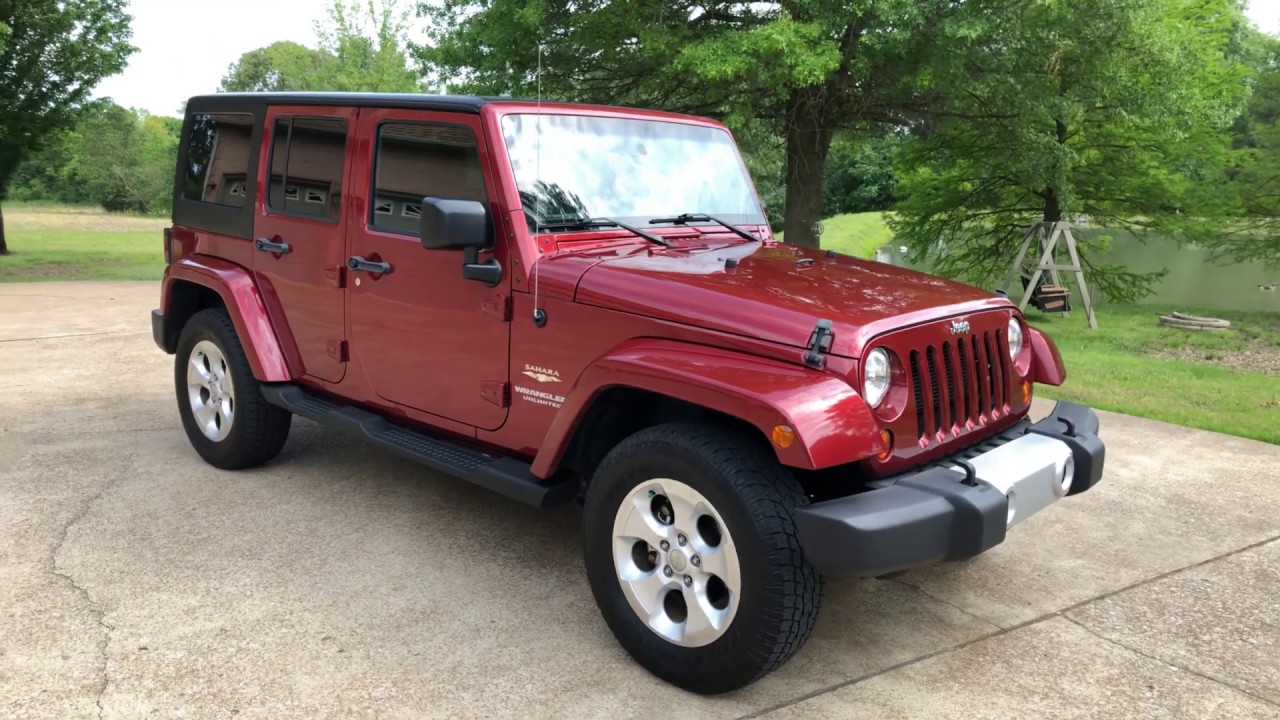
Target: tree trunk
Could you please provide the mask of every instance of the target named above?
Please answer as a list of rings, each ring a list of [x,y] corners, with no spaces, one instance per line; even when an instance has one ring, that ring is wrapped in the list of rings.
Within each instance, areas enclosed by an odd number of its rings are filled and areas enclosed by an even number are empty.
[[[822,219],[825,164],[835,130],[826,122],[822,112],[824,102],[822,88],[800,90],[791,100],[787,115],[787,156],[784,230],[786,243],[804,247],[819,247],[819,239],[813,226]]]
[[[1061,204],[1057,189],[1053,187],[1046,187],[1042,196],[1044,200],[1044,210],[1043,221],[1048,222],[1059,222],[1063,216]],[[1068,128],[1062,120],[1055,120],[1055,140],[1060,145],[1065,145],[1068,138]]]
[[[1044,192],[1044,203],[1043,220],[1046,222],[1056,222],[1062,220],[1062,211],[1057,193],[1053,188],[1046,188]]]
[[[2,204],[0,207],[0,256],[8,254],[7,244],[5,236],[3,212]]]

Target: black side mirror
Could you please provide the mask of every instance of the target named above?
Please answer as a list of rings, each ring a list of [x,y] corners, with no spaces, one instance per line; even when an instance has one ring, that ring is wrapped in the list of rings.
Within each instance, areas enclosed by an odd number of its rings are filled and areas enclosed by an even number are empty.
[[[487,263],[480,263],[478,257],[479,250],[493,247],[493,227],[491,217],[486,204],[472,200],[427,197],[423,199],[421,207],[420,236],[422,246],[427,249],[463,249],[463,275],[465,279],[480,281],[490,286],[496,286],[502,279],[502,269],[500,264],[492,257]]]
[[[420,235],[423,247],[429,249],[457,249],[474,248],[481,249],[491,246],[492,227],[488,210],[483,203],[472,200],[427,197],[423,199],[421,206]]]

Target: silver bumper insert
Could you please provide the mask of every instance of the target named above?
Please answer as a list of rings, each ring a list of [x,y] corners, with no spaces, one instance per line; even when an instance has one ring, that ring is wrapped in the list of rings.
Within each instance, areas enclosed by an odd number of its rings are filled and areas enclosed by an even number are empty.
[[[1074,464],[1070,447],[1062,441],[1042,435],[1028,434],[976,457],[969,461],[979,479],[995,487],[1007,497],[1008,503],[1007,527],[1012,527],[1066,495],[1070,489],[1074,473]],[[951,470],[964,477],[965,471],[954,466]]]

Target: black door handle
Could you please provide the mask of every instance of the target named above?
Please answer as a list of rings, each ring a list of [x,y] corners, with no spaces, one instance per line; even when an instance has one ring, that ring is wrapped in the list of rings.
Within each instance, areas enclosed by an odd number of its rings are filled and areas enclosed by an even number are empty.
[[[291,251],[291,247],[286,242],[275,242],[266,238],[259,238],[255,240],[255,250],[263,252],[267,252],[275,254],[287,254]]]
[[[373,262],[359,256],[353,256],[348,259],[347,264],[352,271],[362,272],[366,272],[374,274],[389,274],[392,270],[392,264],[385,262]]]

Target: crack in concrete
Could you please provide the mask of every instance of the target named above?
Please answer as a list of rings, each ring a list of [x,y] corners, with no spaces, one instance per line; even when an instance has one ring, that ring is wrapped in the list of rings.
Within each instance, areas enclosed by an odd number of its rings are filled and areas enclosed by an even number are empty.
[[[1105,642],[1153,661],[1193,675],[1213,683],[1247,695],[1268,705],[1280,708],[1280,704],[1256,693],[1219,678],[1201,672],[1160,657],[1151,654],[1109,637],[1087,626],[1080,621],[1065,613],[1061,616],[1067,621],[1080,628],[1089,634]]]
[[[889,578],[888,581],[898,584],[916,591],[925,597],[940,604],[946,605],[958,611],[968,617],[988,626],[998,629],[1004,629],[1004,626],[984,618],[971,611],[966,609],[955,603],[940,597],[934,595],[921,587],[897,578]]]
[[[132,330],[130,331],[112,331],[81,333],[77,333],[58,335],[17,338],[0,339],[0,343],[7,343],[26,342],[55,339],[116,335],[144,334],[149,331],[142,331]]]
[[[79,584],[71,575],[58,568],[58,557],[68,539],[71,529],[86,517],[96,502],[115,486],[126,474],[123,468],[102,485],[97,492],[87,499],[69,521],[62,526],[58,540],[48,557],[49,571],[54,576],[62,579],[82,598],[90,614],[103,631],[97,645],[97,650],[100,657],[99,672],[101,679],[96,693],[95,702],[100,720],[104,715],[103,699],[110,683],[109,668],[109,647],[115,627],[106,621],[106,612],[93,598],[87,589]],[[132,463],[124,463],[125,468]]]
[[[924,662],[939,656],[962,650],[979,643],[999,637],[1036,624],[1060,617],[1077,624],[1068,614],[1082,607],[1159,581],[1171,576],[1184,572],[1261,547],[1280,540],[1279,534],[1210,558],[1146,578],[1109,592],[1077,602],[1067,607],[1046,613],[1026,621],[914,658],[906,660],[880,670],[869,672],[810,692],[742,716],[738,720],[750,720],[837,691],[915,664]],[[1252,693],[1232,687],[1244,693],[1256,698]],[[1264,698],[1259,698],[1271,705],[1277,704]],[[1172,663],[1152,658],[1176,668]],[[1115,642],[1105,638],[1100,638],[1108,642]],[[1205,678],[1223,684],[1212,678]],[[1193,671],[1186,671],[1198,675]]]

